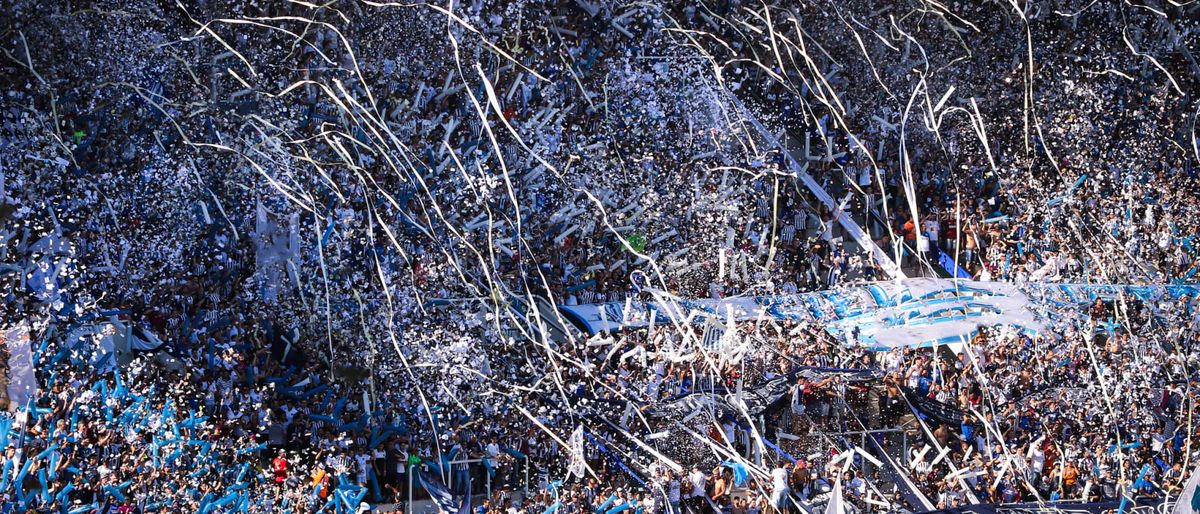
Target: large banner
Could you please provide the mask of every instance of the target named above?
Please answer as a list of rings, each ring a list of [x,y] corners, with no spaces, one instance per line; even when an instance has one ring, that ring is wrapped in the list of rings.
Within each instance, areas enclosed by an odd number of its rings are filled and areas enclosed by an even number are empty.
[[[971,505],[958,508],[930,511],[925,514],[963,514],[967,513],[984,514],[1134,514],[1160,514],[1164,513],[1168,505],[1160,499],[1146,499],[1128,502],[1122,506],[1122,501],[1112,501],[1089,503],[1069,501],[1011,504],[983,504]]]
[[[790,395],[791,388],[801,377],[813,382],[833,376],[837,376],[848,382],[862,383],[877,380],[883,376],[879,370],[871,369],[858,369],[805,367],[786,375],[782,375],[743,389],[739,392],[730,388],[719,386],[678,396],[656,404],[646,412],[653,418],[674,417],[689,418],[701,412],[708,411],[718,418],[725,416],[738,417],[743,410],[748,414],[757,416],[781,405]]]
[[[773,296],[740,296],[721,299],[687,300],[648,290],[654,301],[626,301],[558,307],[564,315],[589,334],[667,324],[690,325],[703,331],[711,317],[727,323],[769,318],[802,322],[815,322],[838,339],[878,351],[896,348],[942,345],[957,348],[972,338],[980,328],[999,325],[1014,326],[1029,334],[1040,333],[1063,317],[1085,317],[1087,305],[1096,298],[1111,299],[1123,294],[1141,299],[1153,309],[1158,300],[1200,294],[1200,286],[1186,285],[1139,286],[1135,285],[983,282],[956,279],[910,278],[855,287],[802,294]]]
[[[970,339],[981,326],[1016,325],[1030,332],[1042,331],[1044,324],[1030,307],[1030,299],[1015,284],[929,278],[912,278],[857,287],[784,296],[741,296],[718,299],[688,300],[652,291],[653,301],[628,300],[596,304],[560,306],[560,311],[588,334],[658,325],[677,324],[703,329],[711,317],[727,323],[769,318],[818,323],[834,336],[849,341],[853,335],[854,342],[875,350],[941,344],[955,345]]]

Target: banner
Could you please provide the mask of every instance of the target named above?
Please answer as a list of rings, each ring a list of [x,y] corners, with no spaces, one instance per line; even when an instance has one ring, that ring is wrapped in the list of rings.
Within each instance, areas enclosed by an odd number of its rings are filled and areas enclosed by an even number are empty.
[[[34,357],[30,337],[30,329],[27,323],[22,323],[4,330],[0,330],[0,343],[6,346],[9,354],[7,363],[9,380],[6,393],[9,401],[16,405],[23,405],[36,395],[38,388],[35,372]]]
[[[706,349],[711,350],[719,348],[722,339],[729,329],[720,320],[715,317],[706,317],[705,329],[703,335],[701,346]]]
[[[430,496],[432,501],[437,505],[442,512],[458,512],[458,506],[454,501],[452,494],[438,478],[425,471],[418,470],[417,477],[419,483],[427,492]]]
[[[743,406],[749,415],[759,415],[779,406],[789,397],[792,386],[801,378],[814,382],[833,376],[838,376],[848,382],[867,382],[878,380],[882,375],[879,370],[838,368],[803,367],[794,372],[774,378],[744,389],[739,393],[722,386],[682,395],[654,405],[646,414],[656,418],[671,417],[689,417],[699,412],[710,411],[718,419],[724,416],[739,417]]]
[[[1191,476],[1183,487],[1173,509],[1171,510],[1171,514],[1191,514],[1200,512],[1200,478],[1200,464],[1192,472]]]
[[[790,397],[790,392],[796,381],[795,374],[780,376],[744,390],[740,393],[740,400],[747,413],[754,415],[764,413]],[[739,395],[735,394],[728,399],[733,402],[737,401]]]
[[[900,387],[908,401],[918,413],[939,423],[953,426],[957,426],[961,424],[966,412],[956,407],[927,397],[919,394],[912,389],[905,386]]]
[[[572,434],[569,440],[571,451],[571,460],[568,469],[568,473],[576,476],[581,479],[584,478],[587,466],[585,457],[584,446],[584,435],[582,426],[578,426]]]
[[[927,277],[875,283],[863,286],[800,294],[772,296],[739,296],[720,299],[685,299],[655,295],[656,300],[558,306],[559,311],[590,336],[599,332],[643,328],[649,325],[652,315],[655,324],[690,323],[701,329],[707,328],[705,317],[741,322],[764,318],[818,323],[831,335],[877,351],[937,344],[957,345],[973,336],[980,327],[1000,325],[1018,326],[1026,333],[1041,333],[1057,313],[1083,314],[1088,303],[1097,298],[1113,299],[1122,294],[1135,296],[1153,306],[1158,299],[1200,295],[1200,285],[1141,285],[983,282],[963,279],[944,279]],[[640,278],[635,283],[641,291],[654,291],[641,287]]]
[[[653,407],[646,411],[647,415],[653,418],[681,418],[688,419],[702,412],[711,412],[714,418],[720,418],[737,413],[734,409],[724,401],[724,395],[720,395],[713,392],[697,392],[682,395],[672,399],[656,403]]]

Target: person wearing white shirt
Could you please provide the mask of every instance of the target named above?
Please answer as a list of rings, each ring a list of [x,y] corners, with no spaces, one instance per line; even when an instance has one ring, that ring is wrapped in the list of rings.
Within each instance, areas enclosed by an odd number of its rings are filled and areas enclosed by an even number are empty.
[[[488,443],[485,447],[485,451],[487,455],[488,463],[493,470],[497,468],[499,463],[498,459],[500,451],[500,446],[499,448],[497,437],[493,435]]]
[[[1042,449],[1040,439],[1031,444],[1028,454],[1030,461],[1029,471],[1030,475],[1029,479],[1030,483],[1036,483],[1042,472],[1045,464],[1045,453]]]
[[[772,487],[770,503],[777,511],[782,512],[787,510],[787,506],[790,496],[790,489],[787,482],[788,474],[787,470],[782,467],[776,467],[771,472]]]
[[[928,215],[923,223],[923,230],[929,242],[930,249],[936,248],[938,247],[940,224],[935,215]]]
[[[355,457],[357,472],[357,479],[359,484],[365,485],[368,481],[368,472],[372,458],[368,452],[358,453]]]
[[[686,508],[693,512],[703,512],[706,499],[706,475],[700,470],[698,466],[694,466],[688,478],[691,489],[688,499]]]

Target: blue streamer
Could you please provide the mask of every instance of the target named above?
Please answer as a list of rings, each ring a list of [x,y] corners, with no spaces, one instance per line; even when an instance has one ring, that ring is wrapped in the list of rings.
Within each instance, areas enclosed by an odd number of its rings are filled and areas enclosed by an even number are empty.
[[[735,486],[742,486],[748,478],[748,472],[744,464],[731,461],[724,461],[720,463],[723,466],[731,468],[734,474],[734,480]]]
[[[41,487],[43,500],[49,504],[51,496],[49,490],[46,469],[41,467],[38,472],[38,477],[39,483]]]
[[[30,469],[34,459],[27,459],[21,469],[14,481],[14,485],[18,491],[18,495],[22,498],[24,497],[23,488],[23,483]]]
[[[212,508],[216,508],[223,507],[229,504],[238,499],[237,493],[230,493],[210,505]]]
[[[35,460],[41,460],[47,457],[53,452],[58,449],[58,444],[53,444],[35,456]]]
[[[600,513],[605,512],[606,509],[615,501],[616,497],[615,495],[610,495],[610,497],[598,507],[595,510],[596,513]]]
[[[608,510],[605,514],[617,514],[630,508],[631,507],[629,502],[625,502]]]
[[[116,488],[112,486],[104,486],[104,490],[111,495],[116,499],[121,502],[125,501],[125,495],[121,491]]]
[[[60,503],[65,503],[68,494],[75,489],[74,482],[69,482],[66,486],[55,495],[56,500]]]

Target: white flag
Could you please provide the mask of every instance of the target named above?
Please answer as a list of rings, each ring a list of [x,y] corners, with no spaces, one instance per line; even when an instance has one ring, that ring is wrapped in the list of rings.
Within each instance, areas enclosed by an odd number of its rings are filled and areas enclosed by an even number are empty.
[[[1200,495],[1200,466],[1197,466],[1193,471],[1191,476],[1185,484],[1170,514],[1189,514],[1197,512],[1196,506],[1200,501],[1197,495]]]
[[[582,479],[583,478],[587,467],[584,454],[584,436],[583,429],[580,425],[573,433],[570,438],[569,442],[571,450],[571,460],[568,468],[568,472]]]
[[[836,479],[834,489],[828,502],[825,514],[845,514],[845,508],[842,499],[841,479]]]

